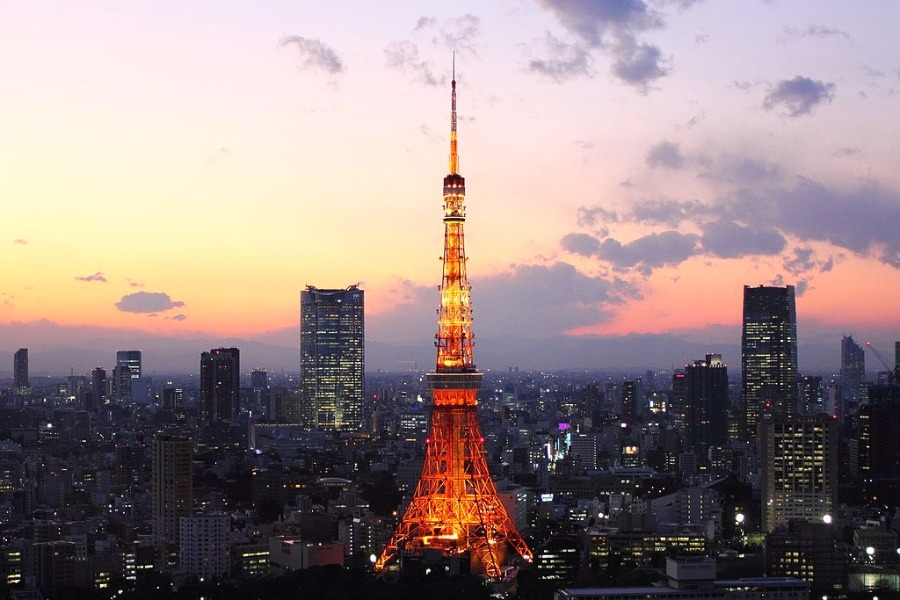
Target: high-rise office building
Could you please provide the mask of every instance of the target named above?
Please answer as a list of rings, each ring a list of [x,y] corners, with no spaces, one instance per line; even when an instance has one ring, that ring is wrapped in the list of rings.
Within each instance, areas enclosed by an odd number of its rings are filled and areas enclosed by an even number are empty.
[[[301,367],[300,385],[303,419],[309,427],[331,431],[360,431],[363,423],[362,402],[364,375],[364,292],[354,284],[345,289],[320,289],[310,285],[301,294]]]
[[[133,380],[141,379],[142,369],[142,352],[139,350],[121,350],[116,352],[116,365],[113,371],[113,395],[116,400],[121,401],[130,401],[132,398],[132,386]]]
[[[101,367],[96,367],[91,370],[91,386],[92,408],[95,409],[105,403],[107,399],[107,384],[106,371]]]
[[[837,414],[842,421],[850,415],[855,413],[860,403],[861,386],[865,380],[865,353],[863,347],[856,343],[851,336],[844,336],[841,341],[841,369],[840,373],[841,379],[841,409]]]
[[[637,386],[635,381],[623,381],[621,388],[621,415],[624,420],[629,423],[633,421],[637,415],[643,416],[637,406]]]
[[[268,383],[268,375],[266,370],[261,368],[256,368],[251,371],[250,382],[252,397],[252,402],[257,410],[261,409],[265,412],[267,409],[269,384]]]
[[[727,435],[728,383],[727,367],[722,361],[721,354],[707,354],[704,360],[698,360],[684,368],[684,383],[680,386],[684,397],[679,411],[681,418],[682,435],[686,446],[696,454],[705,456],[710,446],[726,446]]]
[[[795,297],[794,286],[783,287],[744,286],[742,344],[742,401],[744,408],[744,434],[747,439],[753,439],[757,433],[757,425],[763,411],[782,416],[794,415],[797,410],[797,338]]]
[[[229,535],[230,531],[229,516],[225,514],[211,514],[185,516],[180,519],[179,560],[179,570],[194,576],[202,581],[226,577],[230,574],[231,562]]]
[[[185,400],[185,392],[184,388],[170,383],[163,388],[162,401],[163,410],[183,416]]]
[[[256,368],[251,371],[251,376],[250,380],[251,386],[254,390],[264,390],[268,388],[268,377],[266,369]]]
[[[240,407],[240,366],[239,349],[233,348],[217,348],[210,351],[201,353],[200,376],[200,396],[204,419],[208,421],[230,420],[236,418]]]
[[[158,434],[152,440],[151,491],[152,503],[153,533],[158,541],[178,546],[180,535],[180,518],[192,515],[193,503],[193,483],[192,476],[193,442],[190,438]]]
[[[890,381],[885,383],[870,385],[868,392],[868,401],[860,407],[857,432],[858,465],[862,486],[867,497],[896,498],[900,493],[900,382]]]
[[[826,410],[823,384],[821,376],[811,376],[805,375],[798,378],[798,411],[802,414],[814,414],[827,412]]]
[[[833,515],[837,507],[838,475],[838,421],[829,415],[805,415],[789,417],[774,417],[763,421],[760,428],[762,523],[767,532],[793,519],[822,520],[825,515]]]
[[[14,388],[17,390],[26,390],[29,386],[29,375],[28,352],[28,348],[19,348],[14,354]]]

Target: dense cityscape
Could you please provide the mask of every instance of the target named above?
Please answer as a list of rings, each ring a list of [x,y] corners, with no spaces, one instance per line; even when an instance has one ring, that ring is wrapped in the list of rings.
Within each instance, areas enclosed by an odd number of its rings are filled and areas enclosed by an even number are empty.
[[[797,301],[810,282],[748,281],[742,287],[740,365],[728,365],[716,343],[690,361],[672,355],[670,369],[613,370],[599,361],[591,370],[478,369],[473,319],[465,240],[466,182],[458,166],[456,53],[450,88],[449,169],[443,180],[443,249],[436,305],[435,363],[391,372],[367,367],[366,285],[359,283],[340,288],[308,285],[300,292],[296,370],[243,361],[240,346],[196,348],[197,369],[186,373],[146,372],[147,352],[127,344],[89,372],[53,373],[35,360],[41,348],[13,340],[12,377],[0,380],[0,600],[48,599],[483,598],[536,600],[900,600],[900,341],[889,351],[835,332],[841,360],[825,373],[799,369]],[[160,292],[132,292],[115,304],[119,311],[156,316],[187,304]],[[592,233],[569,233],[562,246],[585,259],[624,248],[600,227]],[[633,36],[660,25],[642,12],[633,31],[618,30],[617,52],[659,59]],[[340,60],[319,43],[295,36],[281,41],[332,65],[332,74],[342,71]],[[701,240],[707,256],[732,257],[727,238],[706,230]],[[655,166],[682,166],[677,146],[659,144]],[[834,267],[832,257],[815,264],[812,248],[798,248],[795,260],[826,273]],[[809,80],[818,96],[799,115],[829,101],[834,85]],[[74,278],[82,284],[108,283],[99,271]],[[620,217],[596,206],[579,220]],[[625,296],[639,297],[639,290],[613,278]],[[678,234],[695,251],[702,237]],[[637,63],[615,71],[637,77]],[[180,312],[166,317],[177,324],[189,317]],[[753,244],[773,241],[755,230]],[[600,9],[597,24],[616,20]],[[765,102],[785,104],[773,90]],[[723,231],[744,235],[743,225]],[[650,274],[649,263],[631,262]]]
[[[371,558],[382,551],[420,475],[429,423],[428,389],[423,372],[362,374],[362,289],[305,291],[304,336],[316,318],[340,315],[355,355],[342,375],[345,394],[337,404],[323,403],[308,386],[327,384],[327,376],[270,377],[264,369],[246,370],[236,348],[213,349],[199,356],[199,373],[156,380],[141,375],[141,351],[121,350],[110,372],[100,366],[87,375],[29,378],[27,348],[15,353],[15,380],[4,382],[1,461],[2,577],[14,598],[35,590],[54,598],[62,589],[137,590],[145,580],[189,588],[205,581],[233,585],[324,564],[371,571]],[[479,395],[479,409],[491,471],[503,501],[536,556],[533,564],[520,570],[520,597],[578,587],[646,584],[657,580],[671,549],[714,558],[719,577],[800,577],[819,594],[837,597],[865,592],[896,593],[900,567],[897,538],[899,389],[895,367],[866,370],[864,349],[846,336],[839,372],[814,376],[794,374],[782,391],[770,390],[759,414],[743,410],[745,394],[755,393],[712,354],[674,371],[636,374],[488,372]],[[746,288],[747,297],[764,294],[786,299],[789,288]],[[319,352],[326,353],[330,337],[320,330]],[[745,433],[756,418],[760,437]],[[409,561],[407,574],[424,567]]]

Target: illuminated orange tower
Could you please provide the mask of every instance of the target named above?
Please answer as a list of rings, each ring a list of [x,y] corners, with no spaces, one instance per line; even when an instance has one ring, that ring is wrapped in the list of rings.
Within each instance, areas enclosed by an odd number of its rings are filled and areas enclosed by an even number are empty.
[[[426,441],[426,455],[421,475],[410,504],[375,565],[376,572],[382,570],[398,555],[417,555],[426,549],[436,549],[449,556],[470,552],[474,572],[482,572],[489,577],[500,578],[509,546],[529,563],[534,557],[515,527],[499,497],[488,468],[477,410],[477,392],[484,376],[476,370],[473,357],[472,315],[464,246],[465,198],[465,180],[458,172],[456,94],[456,84],[454,71],[451,99],[451,125],[449,173],[444,179],[444,246],[438,329],[436,336],[437,360],[435,371],[426,375],[433,397],[430,434]]]

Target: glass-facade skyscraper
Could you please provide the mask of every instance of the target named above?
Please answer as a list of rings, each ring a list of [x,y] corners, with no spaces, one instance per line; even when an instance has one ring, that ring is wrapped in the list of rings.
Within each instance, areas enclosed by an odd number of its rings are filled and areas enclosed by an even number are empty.
[[[856,343],[851,336],[844,336],[841,342],[841,408],[838,415],[842,422],[849,414],[854,413],[863,400],[860,396],[863,391],[862,386],[865,380],[865,353],[863,347]]]
[[[121,350],[116,352],[116,365],[113,372],[113,395],[117,400],[124,401],[130,401],[132,398],[132,386],[133,380],[141,378],[142,370],[142,352],[139,350]]]
[[[760,286],[756,287],[744,286],[742,342],[742,401],[744,408],[744,434],[747,439],[753,439],[757,433],[757,426],[763,411],[780,416],[794,415],[797,411],[797,338],[795,296],[794,287],[789,285],[784,287]]]
[[[307,425],[313,428],[329,431],[360,431],[363,423],[362,402],[364,375],[364,293],[355,284],[343,289],[320,289],[310,285],[301,294],[301,414]]]

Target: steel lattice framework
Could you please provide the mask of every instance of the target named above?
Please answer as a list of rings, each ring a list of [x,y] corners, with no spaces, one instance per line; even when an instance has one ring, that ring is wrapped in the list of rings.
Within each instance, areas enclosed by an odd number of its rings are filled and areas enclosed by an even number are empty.
[[[435,371],[427,375],[433,398],[430,434],[426,441],[426,453],[422,472],[410,504],[375,565],[379,572],[401,554],[418,555],[425,549],[438,549],[446,555],[471,554],[474,570],[479,570],[489,577],[499,578],[510,547],[526,561],[533,561],[533,556],[505,509],[489,472],[477,410],[477,394],[483,376],[475,367],[473,355],[472,316],[464,246],[465,198],[465,180],[458,172],[456,99],[456,83],[454,74],[451,97],[450,173],[444,178],[444,251],[437,338],[437,362]]]

